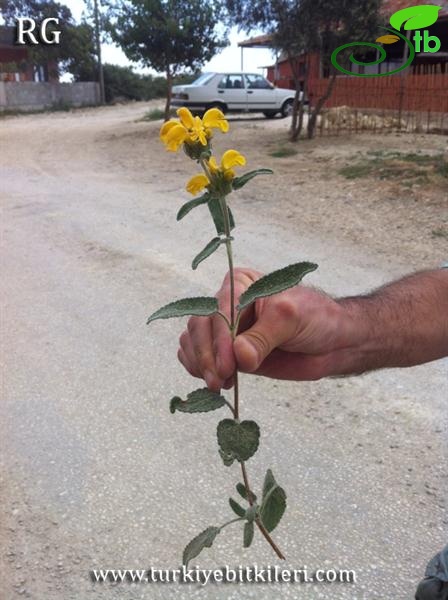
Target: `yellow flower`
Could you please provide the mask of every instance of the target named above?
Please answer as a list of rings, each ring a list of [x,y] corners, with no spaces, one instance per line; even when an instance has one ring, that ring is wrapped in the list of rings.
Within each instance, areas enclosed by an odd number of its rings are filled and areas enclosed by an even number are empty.
[[[243,166],[246,164],[246,160],[244,156],[235,150],[228,150],[223,154],[220,167],[219,168],[214,157],[211,157],[208,163],[212,173],[216,173],[221,172],[226,180],[230,180],[235,177],[235,173],[232,168],[236,166]]]
[[[165,144],[168,150],[173,151],[177,151],[187,138],[188,134],[184,127],[177,121],[172,120],[166,122],[162,127],[160,133],[160,138]]]
[[[198,174],[192,177],[187,184],[186,188],[191,194],[196,195],[204,189],[210,186],[214,186],[216,192],[225,194],[231,192],[231,187],[228,183],[236,176],[233,167],[246,165],[246,158],[236,150],[228,150],[223,155],[219,167],[213,155],[207,162],[208,167],[211,177],[211,181],[206,174]]]
[[[177,110],[179,120],[172,120],[165,122],[160,131],[160,137],[162,141],[170,151],[177,151],[183,143],[196,144],[206,147],[212,134],[212,129],[219,129],[224,133],[229,130],[229,125],[220,109],[214,108],[207,110],[202,119],[198,116],[193,116],[189,109],[185,107],[182,107]]]
[[[204,174],[197,174],[191,178],[187,184],[186,188],[192,195],[196,195],[200,192],[210,184],[208,177]]]
[[[216,128],[221,130],[221,132],[226,133],[229,131],[229,126],[228,122],[225,118],[221,110],[217,108],[210,108],[204,115],[202,121],[205,128],[208,129]]]

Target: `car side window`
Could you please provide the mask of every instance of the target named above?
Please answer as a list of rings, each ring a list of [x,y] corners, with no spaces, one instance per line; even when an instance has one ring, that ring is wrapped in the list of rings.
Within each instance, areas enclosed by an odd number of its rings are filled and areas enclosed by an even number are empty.
[[[223,89],[240,89],[244,88],[243,76],[239,75],[235,75],[230,74],[223,76],[218,85],[218,88]]]
[[[272,85],[265,78],[260,75],[254,74],[245,75],[248,89],[272,89]]]

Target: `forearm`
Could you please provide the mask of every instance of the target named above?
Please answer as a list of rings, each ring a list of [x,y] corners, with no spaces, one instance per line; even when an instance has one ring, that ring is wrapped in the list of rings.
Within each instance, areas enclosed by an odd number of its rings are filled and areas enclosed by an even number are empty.
[[[344,373],[359,373],[375,369],[395,367],[407,367],[435,360],[448,355],[448,268],[435,271],[420,272],[383,287],[366,296],[341,299],[339,303],[346,314],[343,331],[345,351],[340,355],[344,362],[339,365],[335,364],[333,371]]]

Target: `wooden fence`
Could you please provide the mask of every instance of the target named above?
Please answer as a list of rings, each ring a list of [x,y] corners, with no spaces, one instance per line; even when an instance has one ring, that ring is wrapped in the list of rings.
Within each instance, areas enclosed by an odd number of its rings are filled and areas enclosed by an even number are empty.
[[[413,131],[448,133],[448,73],[440,74],[412,75],[363,78],[357,77],[337,77],[332,95],[326,103],[320,123],[320,132],[333,130],[348,129],[354,132],[369,129],[395,129]],[[320,97],[324,95],[329,83],[329,79],[315,79],[309,82],[309,104],[314,105]]]

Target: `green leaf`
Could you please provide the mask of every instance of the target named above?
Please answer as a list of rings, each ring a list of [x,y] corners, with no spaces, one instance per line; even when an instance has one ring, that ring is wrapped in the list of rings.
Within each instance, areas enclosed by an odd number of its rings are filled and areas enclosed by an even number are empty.
[[[218,303],[215,297],[194,297],[192,298],[187,298],[175,301],[166,305],[159,309],[150,316],[147,321],[147,324],[158,319],[164,319],[176,317],[191,316],[208,316],[218,312]]]
[[[179,210],[176,218],[178,222],[183,218],[194,208],[203,204],[205,204],[209,201],[210,197],[208,192],[200,197],[191,200],[185,203]]]
[[[249,501],[246,488],[244,484],[243,483],[239,483],[236,485],[236,489],[242,498]],[[252,491],[251,493],[251,501],[254,502],[256,501],[257,497]]]
[[[253,540],[254,534],[254,523],[252,522],[246,522],[244,526],[243,544],[244,548],[249,548]]]
[[[231,419],[224,419],[218,424],[217,431],[218,443],[222,451],[240,462],[244,462],[254,455],[258,448],[260,433],[259,426],[253,421],[243,421],[239,423]]]
[[[187,400],[183,401],[180,397],[176,396],[171,399],[170,404],[170,412],[174,414],[176,410],[183,412],[190,413],[207,412],[219,409],[224,406],[226,402],[223,396],[206,388],[202,388],[192,392],[187,395]]]
[[[263,485],[262,498],[264,499],[267,495],[271,489],[277,485],[276,481],[274,477],[271,469],[268,469],[265,475],[265,477]]]
[[[259,509],[258,505],[257,504],[253,504],[253,505],[249,507],[245,513],[245,517],[247,521],[251,522],[255,520],[257,516]]]
[[[400,30],[401,26],[405,23],[404,30],[416,30],[426,28],[430,26],[436,22],[438,18],[438,14],[441,9],[441,6],[429,5],[423,5],[419,6],[412,6],[400,10],[394,13],[390,18],[390,23],[396,30]]]
[[[185,548],[183,554],[183,565],[188,566],[189,561],[198,556],[203,549],[211,547],[216,537],[220,531],[220,528],[211,526],[213,527],[209,527],[194,538],[193,538]]]
[[[249,305],[259,298],[269,296],[281,292],[298,284],[305,275],[317,269],[318,265],[308,262],[302,262],[293,264],[262,277],[253,283],[241,296],[239,301],[238,310],[242,309]]]
[[[208,206],[216,228],[218,235],[225,234],[224,220],[220,203],[219,198],[213,198],[208,201]],[[230,226],[230,230],[234,230],[235,224],[231,210],[228,207],[229,214]]]
[[[192,264],[192,269],[195,270],[201,262],[207,258],[216,251],[219,247],[219,246],[225,241],[218,237],[216,237],[211,240],[197,256],[193,259]]]
[[[273,174],[273,170],[265,168],[255,170],[251,171],[239,177],[235,177],[232,181],[232,186],[235,191],[241,188],[245,185],[252,179],[258,175]]]
[[[222,459],[225,466],[231,466],[234,462],[235,458],[233,454],[226,453],[219,449],[219,453]]]
[[[260,511],[260,518],[267,531],[269,532],[273,531],[280,521],[286,509],[286,493],[276,482],[271,470],[269,469],[266,474],[263,489],[263,496]]]
[[[235,514],[240,517],[245,517],[246,511],[243,507],[232,498],[230,496],[229,501],[230,506]]]

